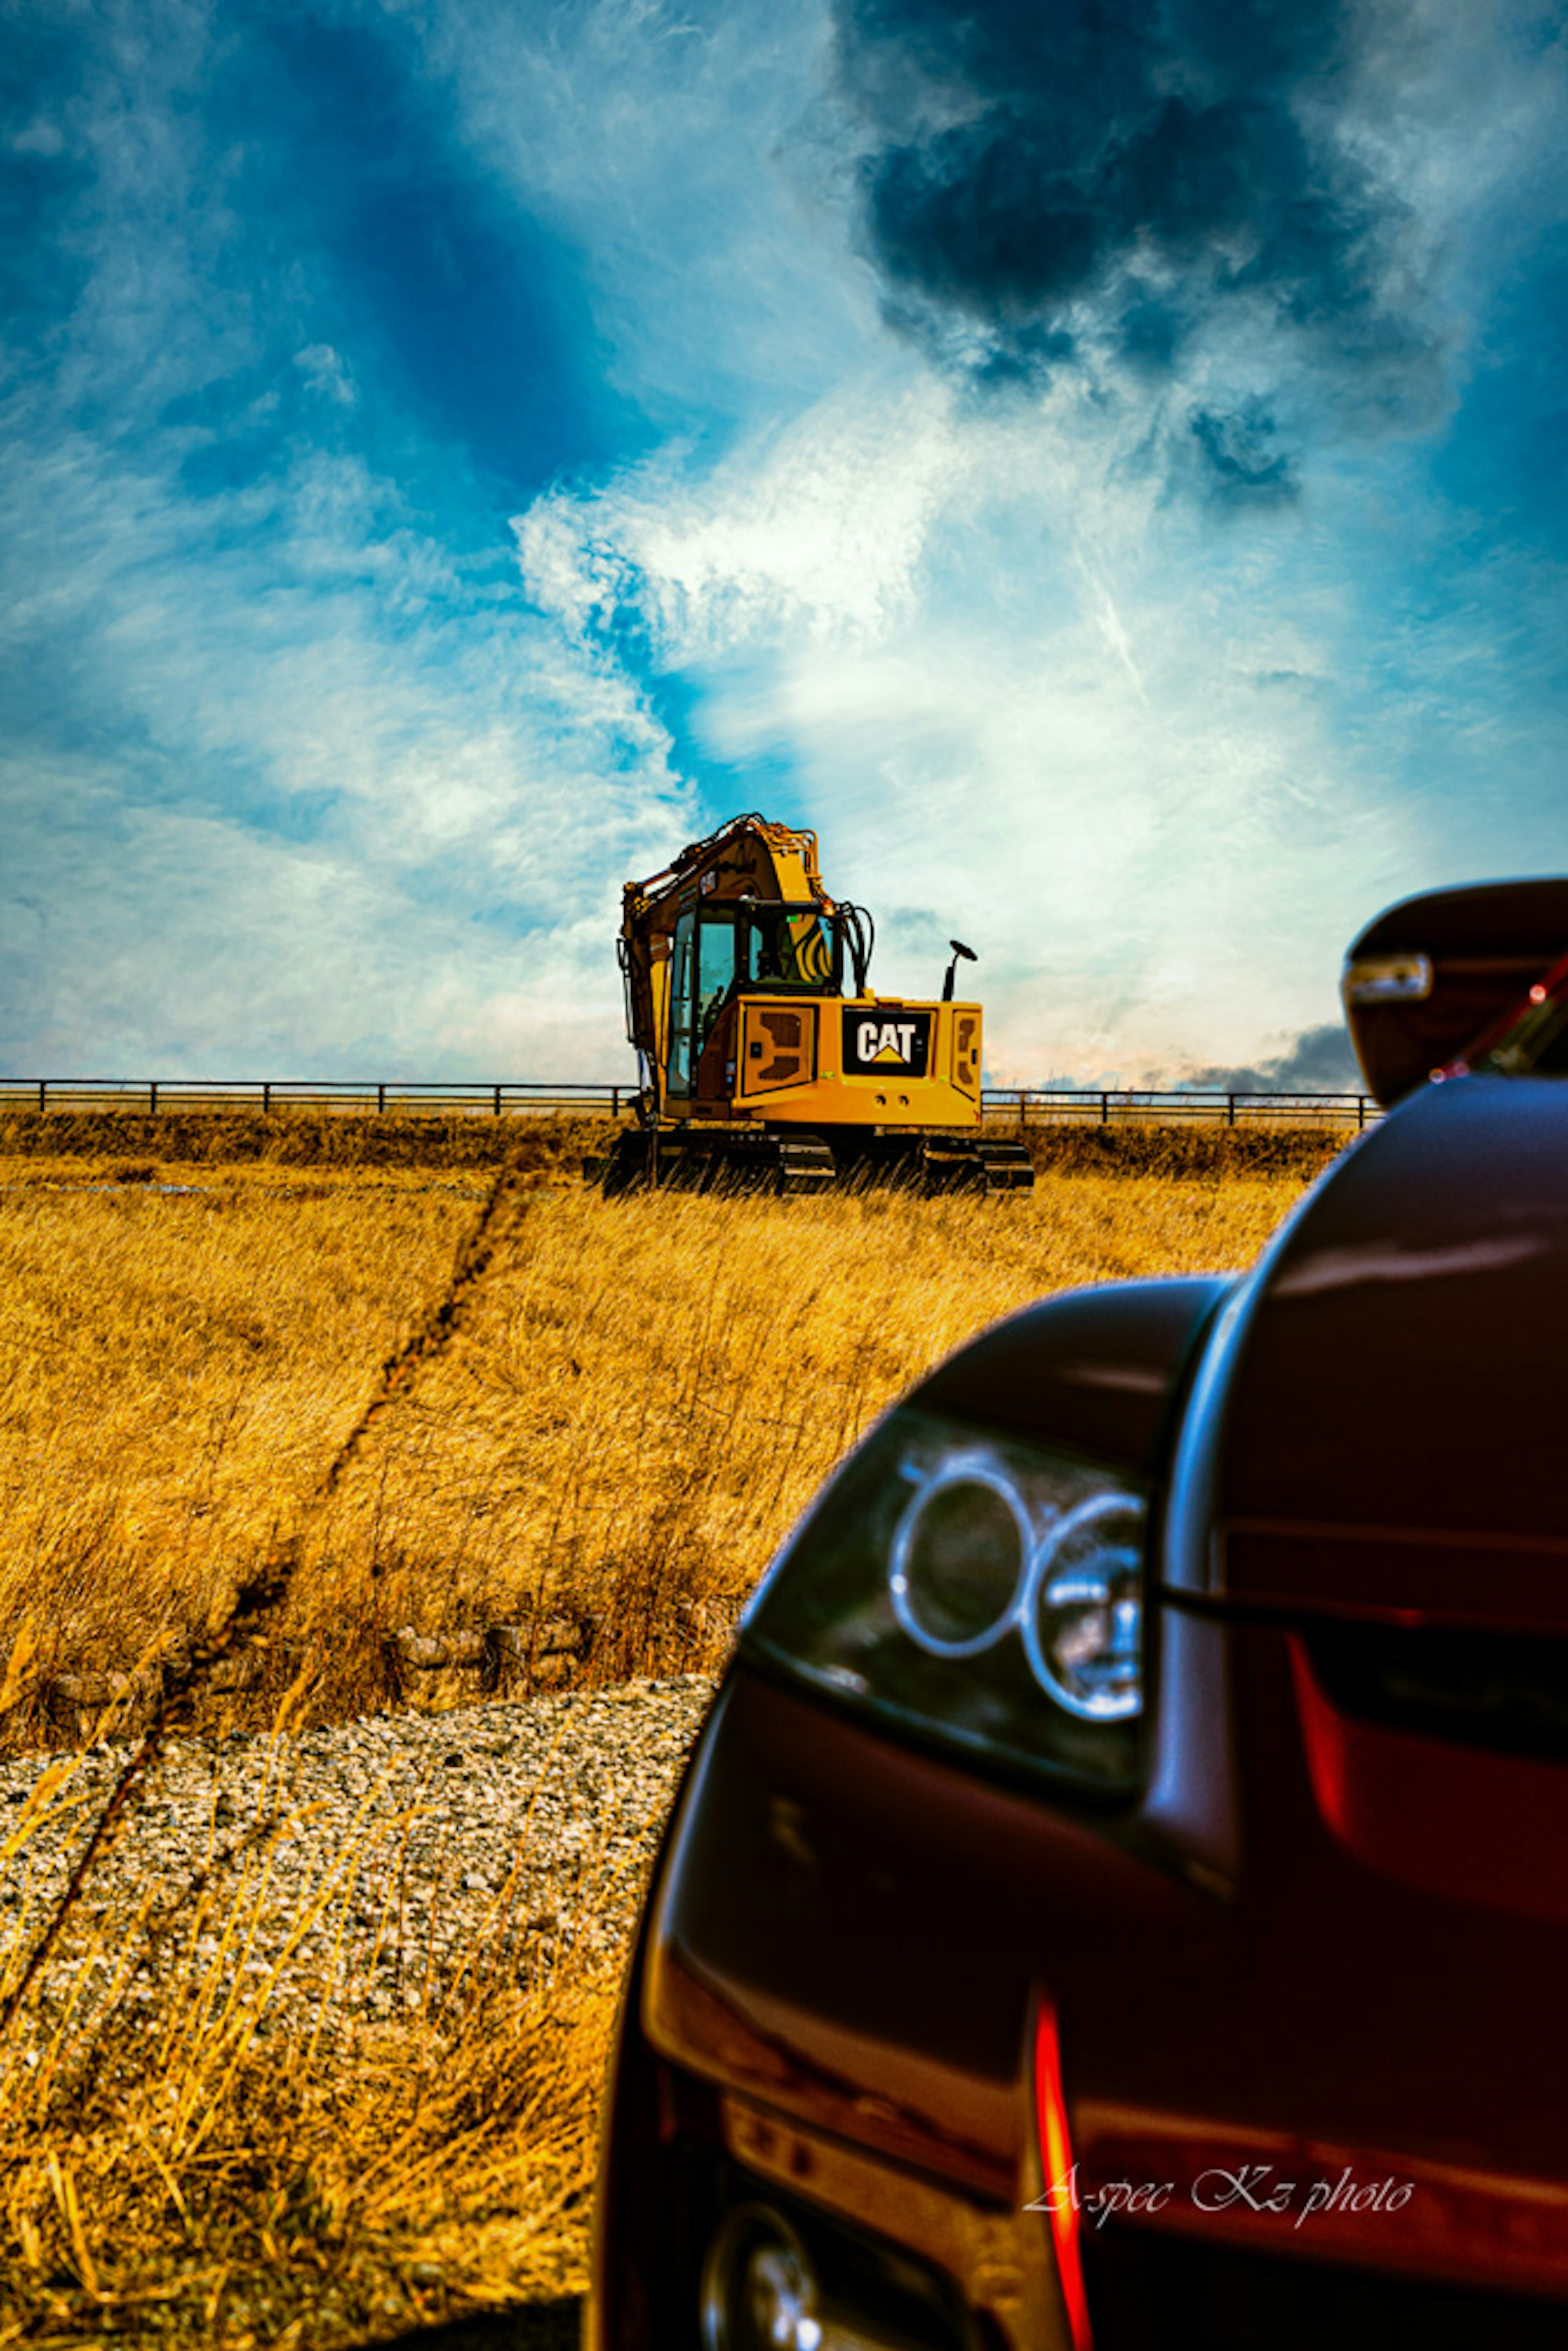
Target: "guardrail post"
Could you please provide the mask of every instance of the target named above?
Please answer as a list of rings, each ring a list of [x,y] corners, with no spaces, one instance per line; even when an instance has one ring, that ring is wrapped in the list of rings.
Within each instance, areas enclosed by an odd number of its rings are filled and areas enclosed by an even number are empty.
[[[1233,1128],[1236,1123],[1236,1097],[1234,1093],[1228,1093],[1227,1098],[1228,1110],[1227,1123]]]
[[[156,1114],[158,1107],[158,1081],[152,1081],[149,1087],[149,1107],[150,1114]]]
[[[262,1089],[262,1105],[264,1115],[270,1113],[271,1081],[264,1081]]]
[[[377,1085],[377,1106],[378,1113],[385,1113],[385,1094],[386,1091],[384,1082]]]
[[[619,1114],[619,1097],[620,1090],[618,1085],[612,1088],[612,1094],[611,1113],[612,1121],[618,1120]]]
[[[1103,1125],[1109,1125],[1109,1092],[1103,1090],[1100,1096],[1101,1107],[1101,1116],[1100,1123]]]
[[[1365,1094],[1357,1094],[1357,1119],[1358,1132],[1364,1130],[1365,1119],[1366,1099]]]
[[[501,1115],[502,1108],[502,1087],[498,1083],[494,1086],[494,1114],[497,1117]]]
[[[47,1081],[40,1080],[38,1086],[38,1108],[41,1113],[45,1110],[47,1100]]]

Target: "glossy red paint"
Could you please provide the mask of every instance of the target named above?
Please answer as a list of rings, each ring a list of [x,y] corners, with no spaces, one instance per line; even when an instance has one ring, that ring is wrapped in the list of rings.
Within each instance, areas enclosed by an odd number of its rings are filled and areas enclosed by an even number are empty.
[[[1355,1719],[1334,1706],[1314,1676],[1302,1640],[1291,1638],[1291,1656],[1308,1761],[1317,1802],[1333,1833],[1355,1857],[1384,1876],[1448,1897],[1568,1924],[1568,1877],[1559,1861],[1568,1851],[1568,1772],[1560,1765],[1411,1736]]]
[[[1080,2167],[1083,2198],[1104,2196],[1124,2181],[1157,2181],[1170,2192],[1146,2226],[1285,2260],[1368,2266],[1369,2237],[1375,2241],[1375,2267],[1405,2275],[1465,2283],[1505,2278],[1543,2294],[1568,2294],[1568,2187],[1414,2155],[1404,2145],[1334,2144],[1282,2129],[1242,2137],[1227,2123],[1092,2107],[1079,2117],[1085,2152]]]
[[[822,1708],[741,1672],[729,1687],[709,1735],[704,1794],[683,1819],[655,1914],[640,2011],[641,2047],[681,2079],[737,2087],[777,2116],[859,2147],[897,2178],[941,2179],[959,2202],[1023,2211],[1031,2128],[1048,2186],[1060,2178],[1028,2080],[1034,1984],[1047,1980],[1070,2089],[1060,2108],[1086,2197],[1122,2179],[1176,2180],[1178,2210],[1136,2216],[1136,2224],[1305,2259],[1341,2257],[1371,2269],[1535,2293],[1568,2291],[1568,2183],[1556,2102],[1542,2095],[1542,2056],[1555,2046],[1564,1936],[1538,1917],[1480,1907],[1462,1886],[1437,1894],[1368,1867],[1320,1781],[1289,1635],[1208,1623],[1189,1628],[1228,1657],[1246,1777],[1239,1782],[1216,1743],[1193,1769],[1226,1780],[1253,1864],[1236,1890],[1189,1883],[1179,1853],[1143,1818],[1082,1823],[867,1735]],[[1314,2211],[1307,2237],[1246,2206],[1199,2215],[1181,2205],[1193,2178],[1224,2159],[1289,2167],[1301,2197],[1350,2164],[1359,2183],[1395,2174],[1422,2190],[1403,2210]],[[802,1874],[778,1871],[768,1822],[781,1790],[814,1856]]]
[[[1531,987],[1563,963],[1563,941],[1568,935],[1568,879],[1549,877],[1426,893],[1386,910],[1353,942],[1346,958],[1347,1015],[1361,1066],[1374,1094],[1385,1104],[1396,1102],[1439,1071],[1468,1069],[1469,1058],[1504,1035]],[[1426,960],[1430,980],[1423,995],[1359,1001],[1349,985],[1359,964],[1416,955]]]
[[[1214,1389],[1200,1424],[1187,1428],[1178,1478],[1202,1479],[1200,1539],[1166,1564],[1168,1581],[1231,1601],[1295,1609],[1349,1608],[1568,1633],[1568,1519],[1552,1464],[1559,1446],[1556,1365],[1568,1270],[1568,1085],[1557,1080],[1478,1079],[1416,1096],[1353,1149],[1290,1223],[1252,1280],[1208,1375]]]

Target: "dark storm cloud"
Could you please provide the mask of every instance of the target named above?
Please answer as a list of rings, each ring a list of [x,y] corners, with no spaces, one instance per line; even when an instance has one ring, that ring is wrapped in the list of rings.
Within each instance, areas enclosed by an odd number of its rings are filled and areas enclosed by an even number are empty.
[[[1364,1086],[1343,1023],[1334,1021],[1303,1031],[1284,1052],[1257,1065],[1213,1066],[1189,1073],[1179,1081],[1184,1090],[1238,1092],[1361,1092]]]
[[[1429,407],[1436,380],[1435,343],[1411,264],[1408,213],[1343,136],[1375,13],[1386,33],[1389,0],[836,0],[842,80],[870,136],[862,168],[864,231],[895,321],[978,377],[1038,377],[1080,359],[1170,381],[1204,332],[1228,320],[1270,350],[1274,365],[1306,363],[1319,376],[1319,402],[1352,431],[1382,430]],[[1184,423],[1217,492],[1228,497],[1277,500],[1293,491],[1291,463],[1256,409],[1228,411],[1195,399]]]

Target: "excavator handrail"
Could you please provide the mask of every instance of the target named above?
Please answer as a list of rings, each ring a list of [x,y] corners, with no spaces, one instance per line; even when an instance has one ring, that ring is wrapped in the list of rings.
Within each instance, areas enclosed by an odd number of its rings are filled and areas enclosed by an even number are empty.
[[[831,914],[839,910],[831,901],[810,900],[763,899],[746,892],[733,899],[720,902],[711,911],[721,912],[727,907],[748,913],[779,913],[806,914]]]

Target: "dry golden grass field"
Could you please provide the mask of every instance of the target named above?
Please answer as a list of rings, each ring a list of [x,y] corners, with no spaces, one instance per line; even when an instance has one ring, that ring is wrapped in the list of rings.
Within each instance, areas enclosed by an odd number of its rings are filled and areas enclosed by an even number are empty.
[[[204,1688],[199,1662],[182,1703],[198,1735],[333,1722],[392,1705],[452,1703],[453,1676],[399,1686],[386,1636],[508,1625],[520,1634],[566,1614],[585,1627],[581,1679],[717,1667],[733,1608],[832,1461],[895,1394],[976,1328],[1044,1291],[1113,1277],[1246,1265],[1330,1151],[1321,1137],[1137,1134],[1070,1145],[1025,1199],[917,1202],[884,1195],[796,1203],[666,1195],[606,1206],[571,1178],[579,1136],[534,1131],[492,1211],[489,1255],[453,1314],[440,1310],[495,1176],[452,1143],[354,1152],[343,1120],[329,1139],[218,1159],[212,1134],[0,1125],[0,1738],[10,1754],[71,1740],[45,1698],[55,1679],[199,1650],[247,1581],[287,1561],[287,1593],[257,1619],[270,1664],[248,1689]],[[71,2042],[68,1995],[42,2013],[31,1991],[0,2054],[0,2342],[351,2343],[426,2309],[406,2280],[427,2257],[444,2282],[430,2314],[580,2289],[593,2114],[615,1986],[601,1968],[490,1978],[484,1998],[312,2068],[170,1959],[131,2027],[121,2011],[93,2047]],[[221,1934],[239,1935],[256,1878],[200,1894]],[[57,1954],[86,1966],[95,1931],[89,1877]],[[0,1924],[0,1995],[20,1984],[26,1938]],[[37,1813],[24,1806],[0,1844],[23,1852]],[[357,1432],[329,1494],[322,1473]]]

